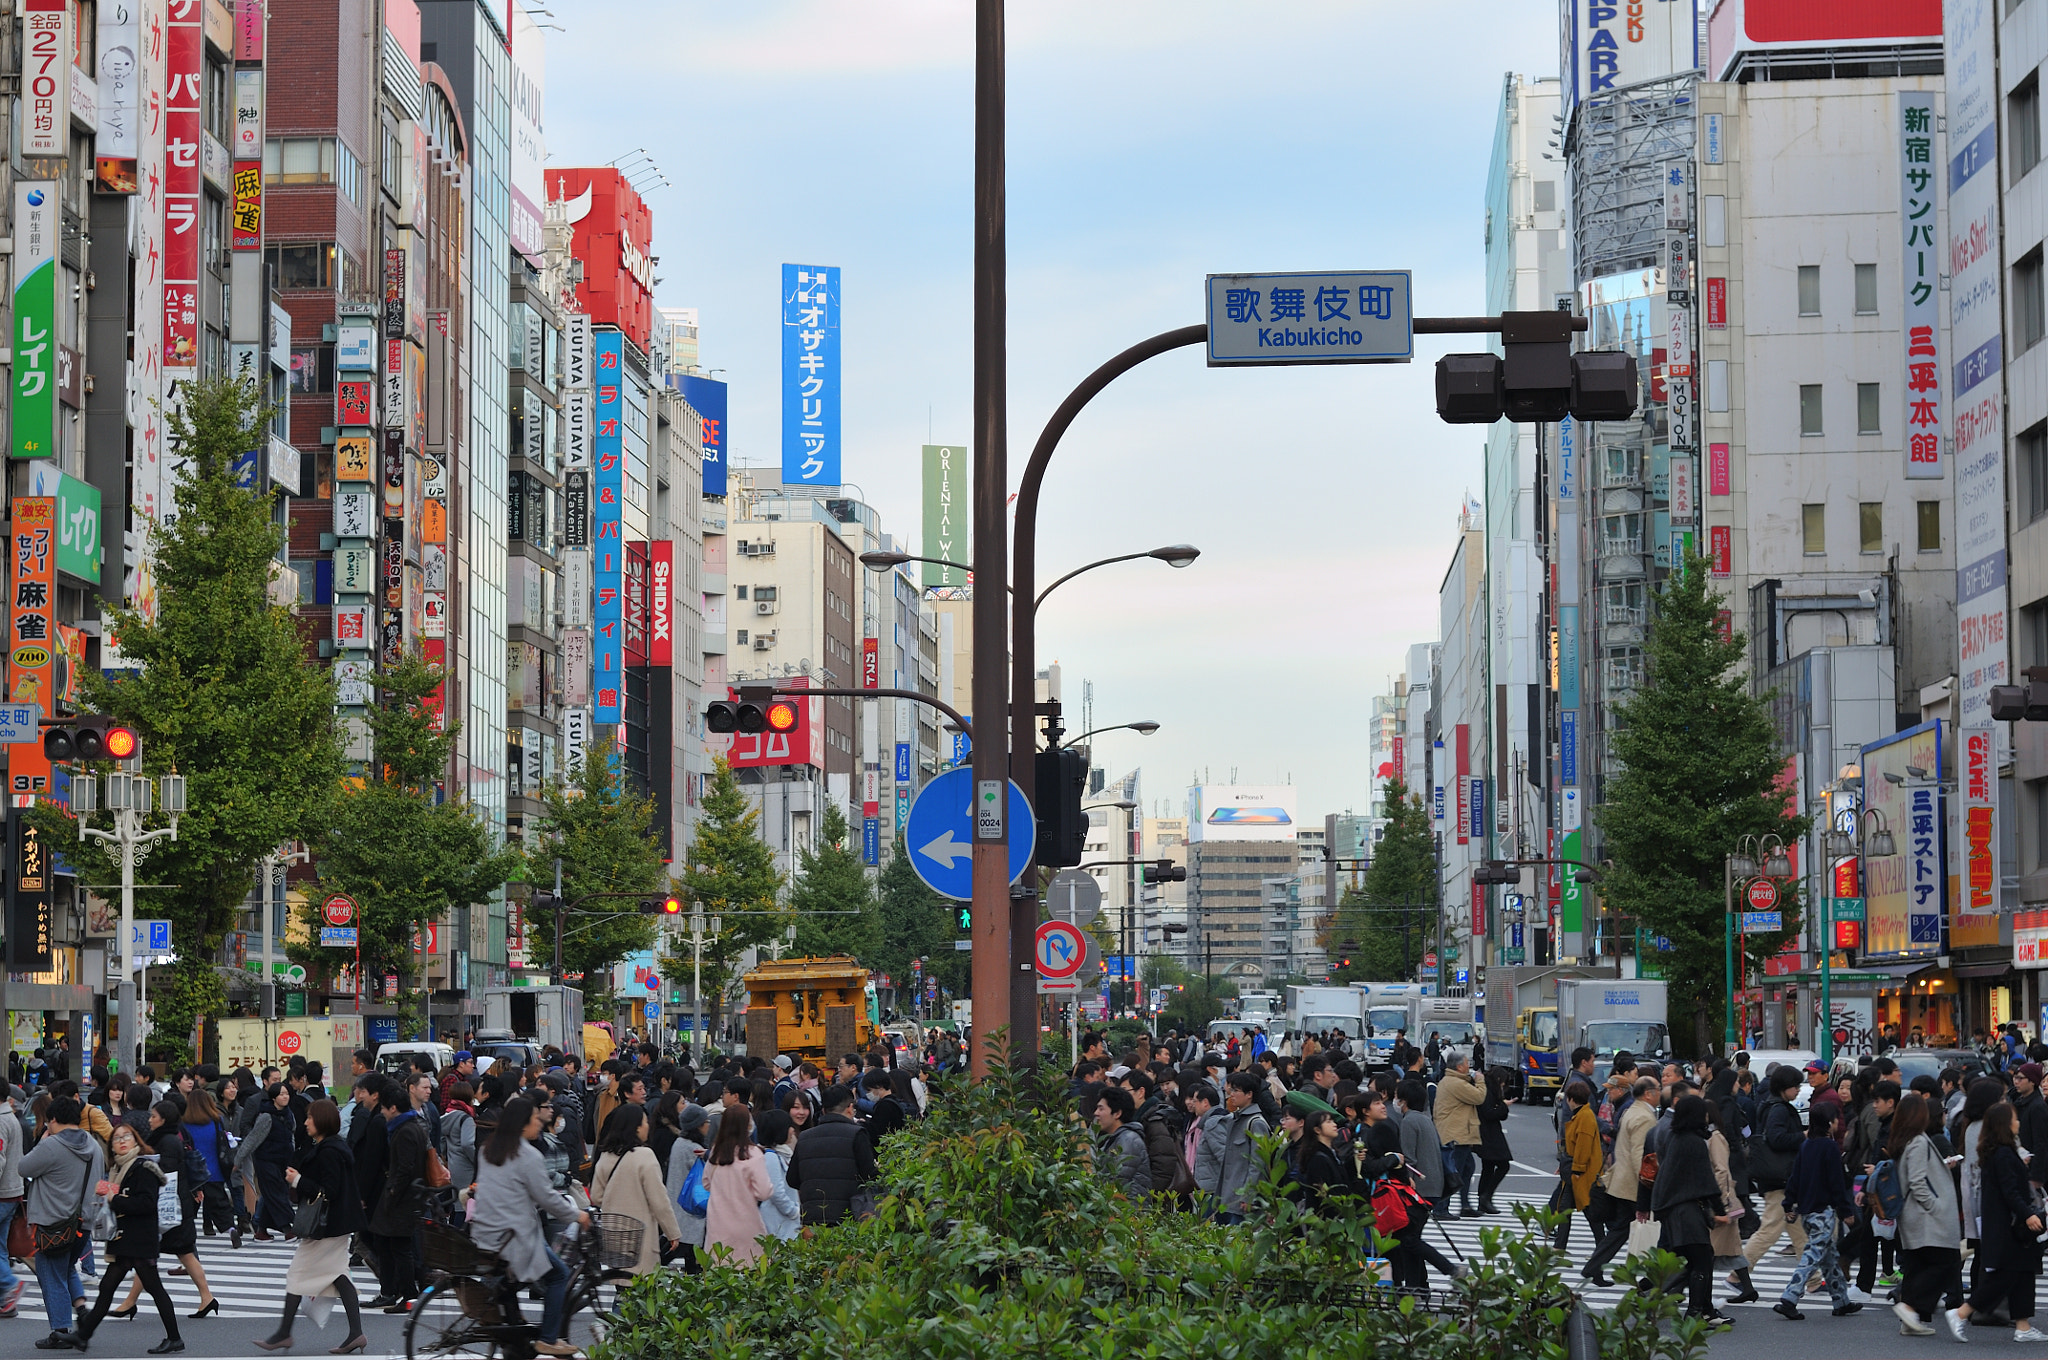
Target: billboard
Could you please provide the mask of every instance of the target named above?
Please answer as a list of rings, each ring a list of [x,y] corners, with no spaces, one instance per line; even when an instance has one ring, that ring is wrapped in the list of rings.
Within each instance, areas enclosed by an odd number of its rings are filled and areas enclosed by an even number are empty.
[[[57,303],[58,185],[55,181],[17,180],[14,187],[14,312],[16,320],[11,410],[13,437],[12,458],[55,459],[61,455],[57,445]]]
[[[727,472],[729,461],[728,388],[724,381],[688,374],[671,375],[670,380],[699,417],[703,458],[702,467],[702,495],[722,497],[727,494]]]
[[[1862,748],[1865,807],[1876,811],[1895,839],[1896,854],[1867,857],[1865,890],[1867,941],[1863,957],[1868,960],[1934,956],[1942,950],[1942,924],[1946,898],[1946,859],[1938,790],[1931,785],[1944,769],[1944,725],[1931,722]],[[1871,819],[1870,833],[1878,829],[1879,819]]]
[[[645,353],[651,348],[653,309],[651,210],[618,170],[605,168],[554,170],[546,185],[553,199],[563,202],[565,215],[572,228],[572,255],[584,264],[584,277],[575,290],[578,305],[595,325],[615,325]],[[579,386],[572,361],[570,387]]]
[[[926,445],[922,446],[923,466],[923,523],[922,556],[961,564],[969,561],[969,450],[964,446]],[[927,562],[922,565],[922,583],[925,589],[963,587],[968,583],[966,569]]]
[[[541,31],[522,4],[511,6],[510,91],[511,174],[510,179],[510,235],[512,247],[538,266],[543,251],[542,222],[546,194],[543,167],[546,157],[542,123],[545,62]]]
[[[2008,683],[2006,489],[2003,459],[2004,407],[1997,109],[1999,97],[1995,44],[1995,0],[1951,0],[1946,8],[1948,62],[1945,160],[1936,158],[1937,171],[1945,170],[1948,197],[1947,264],[1951,279],[1948,296],[1953,382],[1950,410],[1956,529],[1958,660],[1958,722],[1966,728],[1989,722],[1988,694],[1991,687]]]
[[[167,383],[198,375],[200,326],[198,284],[201,259],[200,223],[202,168],[198,154],[203,141],[202,90],[204,71],[203,14],[199,6],[173,6],[169,14],[164,119],[166,156],[163,163],[164,211],[162,360]]]
[[[140,49],[139,0],[104,0],[97,13],[99,120],[94,149],[99,192],[135,193],[139,134],[141,66],[137,55]]]
[[[1567,110],[1584,100],[1647,81],[1694,69],[1700,64],[1696,0],[1563,0],[1561,5],[1560,68],[1566,75]]]
[[[841,377],[840,350],[841,284],[838,266],[782,265],[780,312],[783,342],[782,480],[785,484],[838,486],[842,483],[840,399]]]
[[[68,157],[70,149],[71,74],[74,55],[71,0],[25,0],[21,75],[20,152],[25,157]]]
[[[1188,789],[1188,840],[1193,841],[1247,841],[1294,842],[1298,828],[1296,790],[1293,786],[1203,785]]]
[[[1942,447],[1945,428],[1942,368],[1939,350],[1942,302],[1940,295],[1939,169],[1934,153],[1936,125],[1935,95],[1928,91],[1902,91],[1898,97],[1897,117],[1900,140],[1903,322],[1904,424],[1907,440],[1906,479],[1947,479]]]
[[[604,329],[593,336],[595,378],[594,459],[595,463],[594,530],[594,722],[600,725],[618,724],[622,719],[624,648],[624,551],[622,535],[623,462],[621,425],[622,338],[618,331]]]
[[[1943,37],[1943,0],[1722,0],[1712,7],[1708,25],[1708,68],[1711,79],[1726,80],[1741,57],[1756,52],[1893,46],[1920,40],[1932,43]]]

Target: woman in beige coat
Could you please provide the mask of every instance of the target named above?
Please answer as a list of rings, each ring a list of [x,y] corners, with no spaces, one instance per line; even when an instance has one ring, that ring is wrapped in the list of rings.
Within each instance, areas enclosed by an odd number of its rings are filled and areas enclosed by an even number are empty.
[[[648,1120],[643,1106],[627,1104],[612,1111],[601,1133],[591,1188],[591,1201],[608,1218],[633,1219],[643,1226],[638,1259],[631,1269],[636,1275],[654,1272],[660,1264],[663,1241],[676,1242],[681,1236],[674,1205],[667,1194],[662,1170],[647,1143]]]

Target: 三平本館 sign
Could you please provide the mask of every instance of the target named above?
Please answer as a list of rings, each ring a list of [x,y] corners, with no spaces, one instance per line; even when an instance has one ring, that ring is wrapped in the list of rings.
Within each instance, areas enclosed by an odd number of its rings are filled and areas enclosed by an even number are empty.
[[[1408,270],[1208,275],[1207,283],[1208,362],[1212,366],[1272,364],[1407,362],[1413,358],[1412,276]]]

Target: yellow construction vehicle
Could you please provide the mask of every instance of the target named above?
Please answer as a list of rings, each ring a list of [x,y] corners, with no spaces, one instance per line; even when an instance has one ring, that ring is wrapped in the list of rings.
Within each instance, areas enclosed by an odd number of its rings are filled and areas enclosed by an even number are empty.
[[[863,1051],[879,1037],[879,1019],[869,970],[851,956],[787,958],[761,964],[742,978],[748,994],[746,1012],[746,1047],[748,1054],[768,1058],[784,1053],[797,1060],[835,1058],[846,1053]]]

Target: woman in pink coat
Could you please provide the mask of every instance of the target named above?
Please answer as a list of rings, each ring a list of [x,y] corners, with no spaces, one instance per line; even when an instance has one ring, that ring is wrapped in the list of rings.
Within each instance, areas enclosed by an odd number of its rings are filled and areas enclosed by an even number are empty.
[[[767,1230],[758,1205],[772,1197],[774,1188],[761,1151],[751,1143],[752,1116],[744,1103],[727,1107],[721,1114],[718,1131],[708,1154],[704,1177],[709,1198],[706,1220],[705,1250],[711,1260],[722,1258],[726,1265],[749,1266],[761,1255],[761,1238]]]

